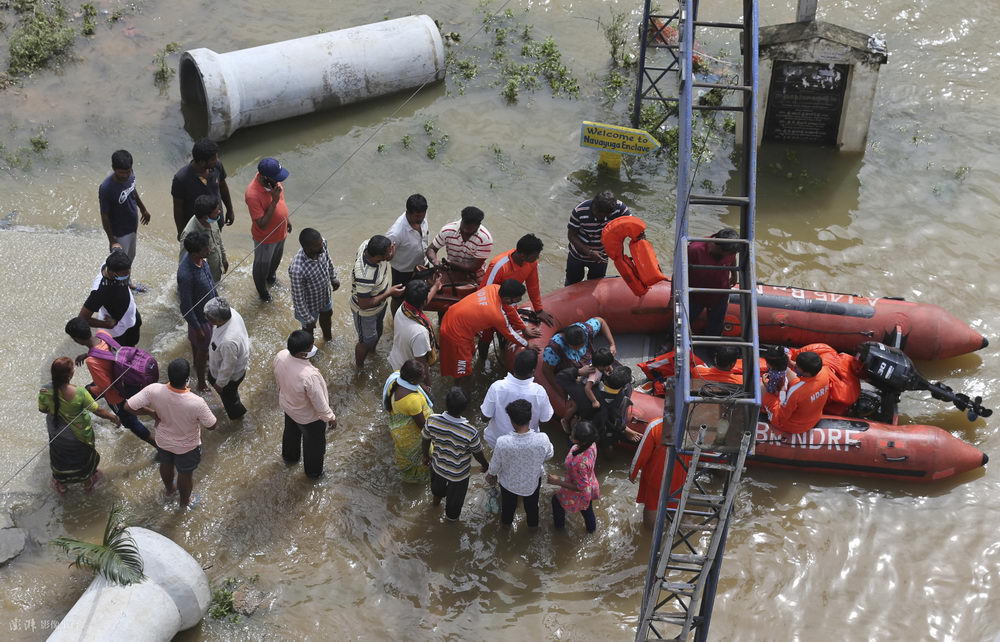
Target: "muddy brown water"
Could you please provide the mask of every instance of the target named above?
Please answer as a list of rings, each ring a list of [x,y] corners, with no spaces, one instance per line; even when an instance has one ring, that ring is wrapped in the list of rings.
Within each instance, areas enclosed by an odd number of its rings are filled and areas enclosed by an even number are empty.
[[[341,425],[330,441],[325,479],[313,485],[279,461],[281,421],[268,363],[295,323],[287,289],[278,289],[273,306],[257,304],[246,262],[224,284],[225,294],[246,318],[254,341],[251,370],[242,392],[251,412],[241,426],[224,421],[205,437],[205,458],[195,477],[203,505],[184,515],[165,505],[150,454],[133,436],[98,423],[99,448],[109,480],[98,492],[57,498],[44,486],[49,468],[44,452],[3,491],[31,539],[26,553],[0,571],[0,630],[7,639],[42,639],[90,581],[44,543],[61,534],[98,540],[109,506],[125,500],[135,523],[161,531],[191,551],[214,581],[255,575],[270,597],[260,613],[236,623],[207,620],[179,639],[628,639],[633,635],[648,547],[621,452],[602,459],[598,534],[588,537],[573,519],[565,533],[553,533],[546,508],[541,529],[502,531],[482,510],[483,481],[474,480],[461,524],[445,524],[425,490],[399,484],[377,395],[389,367],[379,358],[356,376],[349,355],[354,339],[344,292],[335,296],[335,338],[319,357]],[[862,158],[803,149],[764,148],[760,164],[757,277],[767,282],[848,292],[893,295],[940,304],[982,331],[995,345],[971,356],[920,365],[925,375],[992,401],[998,391],[996,274],[998,99],[992,92],[997,64],[997,13],[928,1],[865,3],[824,2],[819,17],[886,37],[892,57],[882,73],[868,151]],[[16,211],[14,228],[0,231],[0,260],[7,278],[2,341],[4,480],[45,443],[43,424],[32,404],[52,357],[78,352],[62,335],[63,321],[76,312],[107,247],[99,230],[96,191],[112,150],[124,146],[135,155],[139,189],[155,218],[141,238],[135,277],[154,287],[138,301],[144,317],[143,342],[165,361],[188,352],[174,297],[169,177],[186,160],[191,141],[183,130],[176,81],[162,94],[152,83],[152,57],[167,41],[224,51],[420,11],[441,19],[446,30],[471,35],[482,20],[473,3],[433,1],[371,5],[293,0],[280,8],[256,2],[206,3],[147,2],[140,13],[74,49],[80,59],[1,95],[0,120],[13,140],[44,124],[51,146],[31,170],[0,174],[3,215]],[[543,290],[561,285],[567,211],[597,187],[593,154],[577,147],[579,120],[626,120],[624,99],[609,109],[596,94],[608,50],[593,20],[637,3],[512,2],[541,37],[552,33],[582,84],[581,100],[554,99],[540,90],[510,107],[482,80],[455,96],[453,83],[428,88],[397,112],[402,96],[239,132],[221,148],[236,203],[237,223],[223,232],[231,262],[250,251],[248,218],[240,197],[260,156],[277,155],[293,173],[285,187],[296,225],[322,229],[343,276],[361,239],[386,229],[412,191],[426,194],[435,230],[469,203],[481,206],[502,251],[529,229],[544,238]],[[742,640],[993,639],[1000,631],[998,476],[993,468],[926,487],[752,469],[739,496],[712,626],[713,638]],[[664,257],[670,255],[673,181],[663,165],[643,164],[607,184],[651,223],[653,241]],[[903,399],[905,419],[942,426],[991,454],[1000,453],[995,420],[968,422],[954,410],[912,392]],[[426,159],[423,123],[430,119],[451,140],[436,161]],[[764,24],[792,19],[793,2],[764,5]],[[723,186],[731,166],[719,157],[698,175]],[[701,215],[697,233],[736,222],[730,213]],[[383,129],[328,182],[329,173],[381,125]],[[480,395],[494,375],[484,372],[477,383]],[[402,149],[402,136],[412,135],[413,150]]]

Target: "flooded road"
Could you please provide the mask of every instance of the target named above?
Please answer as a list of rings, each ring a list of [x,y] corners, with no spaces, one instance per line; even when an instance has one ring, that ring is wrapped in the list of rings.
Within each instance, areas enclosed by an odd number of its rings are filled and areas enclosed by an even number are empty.
[[[562,285],[568,210],[604,184],[651,223],[650,237],[666,264],[672,243],[673,175],[665,163],[640,163],[618,180],[597,181],[593,153],[577,147],[580,120],[627,121],[627,97],[609,106],[599,90],[608,64],[608,46],[594,21],[640,5],[592,0],[508,3],[539,39],[552,34],[581,85],[580,99],[552,98],[547,90],[520,93],[517,105],[505,105],[488,67],[492,33],[472,39],[484,16],[473,3],[434,1],[382,4],[290,1],[279,10],[254,2],[205,3],[182,0],[143,3],[141,12],[75,48],[79,60],[0,95],[0,126],[17,140],[44,126],[50,146],[30,169],[0,173],[1,216],[15,211],[12,228],[0,231],[0,261],[10,284],[4,314],[0,366],[5,382],[2,479],[46,443],[33,398],[53,356],[77,354],[61,328],[78,310],[107,249],[100,230],[96,191],[113,150],[123,146],[135,156],[138,186],[154,220],[142,231],[134,277],[154,287],[137,301],[144,318],[143,342],[163,364],[190,351],[175,305],[169,179],[188,158],[191,141],[183,129],[175,78],[163,95],[152,81],[152,56],[168,42],[223,51],[420,12],[465,35],[462,52],[484,62],[462,94],[456,79],[426,89],[400,109],[402,96],[239,132],[221,146],[238,220],[222,233],[232,263],[252,249],[242,193],[262,156],[276,156],[292,171],[285,190],[296,230],[308,225],[324,232],[343,281],[360,240],[386,229],[413,191],[427,195],[434,232],[470,203],[482,208],[501,252],[528,230],[543,238],[543,291]],[[474,639],[618,640],[632,637],[648,548],[622,452],[601,459],[597,534],[590,536],[572,519],[565,533],[553,533],[545,507],[539,531],[530,533],[521,520],[507,533],[482,511],[483,480],[474,478],[461,524],[445,524],[425,489],[404,487],[398,480],[378,395],[387,372],[388,338],[363,374],[355,375],[350,352],[355,340],[344,289],[334,296],[334,339],[318,357],[341,425],[329,441],[325,477],[315,484],[279,460],[281,421],[269,361],[296,325],[287,288],[278,288],[272,306],[258,303],[246,261],[221,287],[246,320],[253,341],[250,371],[242,389],[250,415],[204,436],[205,454],[195,482],[204,504],[184,515],[164,504],[150,450],[131,435],[97,422],[98,446],[108,480],[98,492],[57,498],[47,489],[48,463],[45,452],[3,490],[4,505],[16,505],[31,542],[26,553],[0,571],[0,629],[12,639],[43,639],[42,625],[63,616],[90,581],[45,543],[60,534],[99,540],[110,505],[125,500],[133,523],[160,531],[191,551],[214,581],[257,575],[268,608],[236,623],[207,619],[179,640]],[[868,150],[863,158],[799,148],[763,148],[760,161],[757,274],[764,282],[869,295],[891,295],[940,305],[974,326],[994,344],[973,356],[919,365],[923,373],[997,406],[1000,376],[996,319],[1000,174],[994,162],[1000,99],[994,92],[1000,14],[943,2],[822,3],[819,18],[886,37],[891,59],[882,70]],[[713,638],[729,640],[990,639],[1000,634],[1000,511],[997,467],[944,483],[918,487],[751,469],[730,532],[712,629]],[[911,392],[900,408],[908,421],[941,425],[989,454],[1000,456],[996,419],[969,423],[960,412]],[[795,15],[792,2],[762,6],[762,24],[786,22]],[[698,174],[722,187],[732,166],[720,156]],[[709,233],[737,219],[725,212],[693,223],[693,231]],[[449,141],[432,161],[425,147],[446,133]],[[560,444],[549,470],[557,473],[565,448]],[[329,177],[373,132],[373,139]],[[482,373],[479,396],[494,376]]]

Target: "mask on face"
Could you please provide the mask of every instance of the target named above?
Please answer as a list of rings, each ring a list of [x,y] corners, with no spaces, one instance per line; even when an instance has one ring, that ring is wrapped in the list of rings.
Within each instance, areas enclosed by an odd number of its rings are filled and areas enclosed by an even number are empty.
[[[130,277],[130,275],[117,275],[113,278],[117,281],[121,282],[128,281]]]
[[[208,217],[207,222],[211,224],[216,224],[219,220],[219,218],[217,217],[215,218],[209,218]]]

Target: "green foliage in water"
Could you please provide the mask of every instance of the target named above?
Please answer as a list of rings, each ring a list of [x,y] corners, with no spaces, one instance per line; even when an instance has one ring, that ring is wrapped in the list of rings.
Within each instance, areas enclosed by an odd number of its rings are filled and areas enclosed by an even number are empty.
[[[609,105],[613,105],[621,96],[626,87],[629,85],[630,79],[616,69],[612,69],[606,76],[601,88],[605,101]]]
[[[143,562],[133,539],[126,531],[122,518],[122,509],[120,505],[115,505],[109,514],[101,545],[65,537],[56,538],[51,543],[74,557],[73,566],[89,569],[100,574],[113,583],[125,586],[144,581]]]
[[[49,144],[48,140],[43,133],[39,133],[39,134],[31,138],[30,142],[34,151],[39,153],[47,149]]]
[[[558,96],[562,94],[572,97],[579,97],[580,90],[578,81],[571,73],[562,60],[562,56],[554,39],[550,36],[540,43],[536,41],[528,42],[522,46],[521,55],[526,58],[534,61],[531,65],[533,71],[547,80],[553,95]]]
[[[547,164],[551,164],[556,160],[556,156],[549,154],[543,154],[542,158],[545,163]]]
[[[66,53],[72,45],[75,37],[75,31],[67,25],[67,12],[61,4],[54,2],[49,9],[39,0],[14,0],[10,6],[19,14],[19,20],[9,39],[9,60],[8,67],[11,74],[17,76],[27,75],[55,60]]]
[[[403,136],[401,141],[404,149],[410,149],[412,146],[412,136],[408,134]]]
[[[97,10],[93,3],[83,3],[80,8],[83,16],[83,23],[81,33],[86,36],[94,35],[96,31],[96,22]]]
[[[170,42],[154,56],[153,62],[156,67],[154,73],[154,82],[159,86],[166,85],[176,72],[175,69],[168,65],[167,61],[167,57],[179,50],[180,45],[175,42]]]
[[[699,97],[698,102],[700,105],[717,107],[722,105],[725,96],[723,90],[719,88],[714,88]]]
[[[222,585],[212,591],[211,600],[208,611],[208,615],[214,619],[225,619],[234,622],[239,619],[239,614],[235,611],[233,599],[233,594],[235,590],[239,585],[239,581],[233,578],[229,578],[224,581]]]
[[[504,172],[508,171],[509,167],[509,160],[500,146],[493,144],[490,149],[494,157],[495,163],[500,170]]]
[[[466,41],[468,57],[460,58],[451,51],[445,60],[450,72],[449,78],[459,95],[464,94],[468,82],[482,75],[481,68],[487,66],[498,73],[487,81],[491,86],[498,87],[502,98],[509,104],[517,103],[522,91],[535,91],[545,82],[554,96],[579,97],[580,91],[579,83],[563,60],[557,44],[551,36],[537,42],[533,37],[533,26],[522,21],[524,13],[518,14],[509,9],[499,13],[490,13],[489,0],[479,2],[479,10],[485,14],[483,18],[484,31],[492,36],[481,46],[469,47],[470,42]]]
[[[610,19],[606,22],[598,22],[609,45],[612,66],[620,68],[627,68],[636,64],[637,56],[630,50],[629,43],[630,33],[634,28],[630,21],[631,15],[626,11],[617,11],[612,8]]]

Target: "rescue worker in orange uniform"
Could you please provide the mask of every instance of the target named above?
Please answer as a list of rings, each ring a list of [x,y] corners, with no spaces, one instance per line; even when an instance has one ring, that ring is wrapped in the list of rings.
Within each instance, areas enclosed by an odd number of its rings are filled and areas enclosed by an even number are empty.
[[[705,381],[743,385],[742,363],[739,369],[735,368],[740,360],[740,350],[734,346],[721,346],[716,349],[715,367],[704,364],[692,364],[692,379],[700,379]]]
[[[646,375],[648,381],[652,383],[651,390],[646,391],[656,396],[664,396],[665,392],[664,385],[667,379],[674,376],[676,354],[674,350],[670,350],[654,357],[648,361],[637,364],[638,368]],[[705,364],[693,351],[690,355],[692,362],[692,367]]]
[[[793,383],[790,381],[784,398],[765,389],[762,399],[763,404],[769,413],[771,426],[783,432],[793,434],[803,433],[813,428],[820,419],[830,391],[830,379],[829,372],[819,355],[814,352],[807,351],[799,353],[795,363],[799,379]]]
[[[471,375],[477,334],[485,330],[496,330],[513,345],[527,347],[529,338],[540,336],[538,329],[526,328],[514,307],[525,294],[525,286],[514,279],[507,279],[502,285],[492,284],[468,295],[448,309],[443,318],[440,329],[440,367],[442,375],[458,378]]]
[[[663,443],[663,425],[662,418],[655,418],[648,426],[637,448],[628,473],[629,480],[634,483],[639,479],[639,486],[636,502],[643,505],[643,527],[652,530],[654,526],[659,502],[662,479],[667,462],[668,448]],[[675,466],[670,486],[671,491],[683,485],[685,471],[679,466]],[[666,430],[671,430],[672,426],[667,426]]]
[[[790,358],[795,359],[804,352],[813,352],[819,355],[829,375],[830,381],[830,393],[823,411],[828,414],[845,415],[848,411],[858,400],[861,390],[861,382],[862,364],[855,355],[840,353],[827,344],[815,343],[796,349],[790,349],[789,354]]]
[[[480,283],[480,287],[495,284],[500,284],[509,279],[513,279],[525,285],[533,308],[540,320],[551,326],[555,321],[551,315],[543,310],[542,298],[540,291],[538,269],[538,262],[543,246],[543,242],[533,234],[527,234],[518,241],[515,249],[497,255],[490,262]]]

